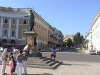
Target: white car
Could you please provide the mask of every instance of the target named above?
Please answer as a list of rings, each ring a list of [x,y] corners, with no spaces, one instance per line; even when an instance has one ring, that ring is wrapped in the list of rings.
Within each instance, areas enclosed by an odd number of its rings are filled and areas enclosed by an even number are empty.
[[[4,48],[2,47],[0,47],[0,51],[3,52]]]
[[[95,50],[90,50],[90,54],[92,55],[96,55],[97,53],[96,54]]]
[[[80,50],[80,48],[78,47],[75,49]]]

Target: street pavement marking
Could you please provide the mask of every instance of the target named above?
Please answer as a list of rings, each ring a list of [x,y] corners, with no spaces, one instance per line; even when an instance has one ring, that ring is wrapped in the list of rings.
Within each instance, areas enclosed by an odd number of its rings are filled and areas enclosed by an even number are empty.
[[[78,52],[56,52],[59,53],[64,53],[75,54],[84,54],[86,53]],[[53,53],[51,52],[41,52],[44,53]]]

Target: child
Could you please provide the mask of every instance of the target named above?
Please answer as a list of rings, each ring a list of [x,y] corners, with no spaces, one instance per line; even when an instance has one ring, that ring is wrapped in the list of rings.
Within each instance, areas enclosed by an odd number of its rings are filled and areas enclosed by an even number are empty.
[[[12,56],[11,55],[9,63],[10,71],[10,75],[13,75],[13,71],[14,65],[14,57]]]

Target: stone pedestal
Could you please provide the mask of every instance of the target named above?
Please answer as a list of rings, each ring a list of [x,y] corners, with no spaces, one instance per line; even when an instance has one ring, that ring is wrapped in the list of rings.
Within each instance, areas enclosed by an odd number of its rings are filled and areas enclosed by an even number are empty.
[[[26,36],[25,39],[25,45],[26,45],[30,44],[32,47],[32,52],[37,52],[37,50],[35,46],[36,46],[36,41],[37,33],[33,31],[28,31],[30,32],[26,31],[28,32],[24,32]]]
[[[32,46],[31,51],[30,51],[32,56],[36,56],[36,57],[41,55],[38,55],[39,53],[37,49],[37,45],[36,41],[37,33],[33,31],[27,31],[25,32],[24,32],[26,36],[25,39],[25,45],[31,44],[30,45]]]

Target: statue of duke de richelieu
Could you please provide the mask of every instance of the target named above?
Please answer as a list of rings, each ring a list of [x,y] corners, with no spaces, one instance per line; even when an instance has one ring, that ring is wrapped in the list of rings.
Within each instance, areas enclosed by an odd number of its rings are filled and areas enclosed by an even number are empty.
[[[32,10],[29,10],[29,14],[26,16],[23,17],[28,17],[29,21],[30,29],[30,31],[34,31],[34,13],[33,15]]]

